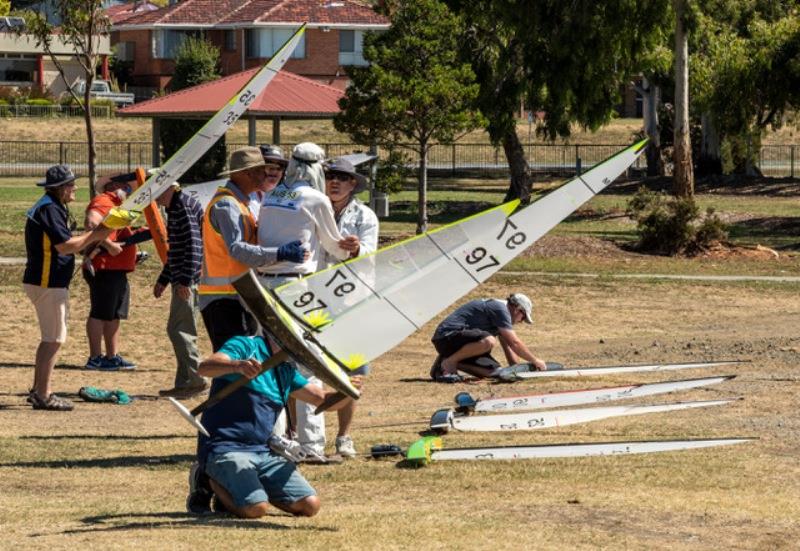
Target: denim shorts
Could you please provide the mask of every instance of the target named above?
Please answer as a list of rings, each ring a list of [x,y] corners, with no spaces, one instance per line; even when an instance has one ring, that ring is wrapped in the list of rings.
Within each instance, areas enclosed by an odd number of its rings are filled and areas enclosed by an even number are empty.
[[[230,493],[236,506],[241,507],[263,502],[292,503],[317,494],[296,468],[295,464],[271,452],[239,452],[233,451],[217,454],[212,453],[207,457],[206,472],[209,477],[222,486]]]

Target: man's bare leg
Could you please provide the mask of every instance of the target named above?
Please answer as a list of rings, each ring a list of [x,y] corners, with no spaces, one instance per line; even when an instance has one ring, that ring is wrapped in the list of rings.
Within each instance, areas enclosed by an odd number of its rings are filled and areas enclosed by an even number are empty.
[[[102,343],[104,331],[104,321],[90,317],[87,318],[86,327],[87,336],[89,344],[89,355],[91,358],[102,355]]]
[[[463,360],[488,353],[493,349],[496,339],[490,335],[480,340],[465,345],[455,353],[443,360],[441,365],[443,374],[456,374],[460,367],[459,364]]]
[[[268,513],[269,505],[266,501],[240,507],[236,506],[230,493],[213,479],[209,478],[210,486],[217,497],[228,511],[241,518],[259,518],[264,516]]]
[[[295,516],[301,516],[310,517],[314,516],[319,512],[321,505],[320,499],[315,495],[306,497],[294,502],[279,502],[275,501],[269,502],[275,507]]]
[[[103,337],[106,349],[106,356],[110,358],[118,354],[118,348],[120,328],[120,319],[105,321],[103,323]]]
[[[347,404],[337,411],[338,419],[338,432],[337,437],[346,436],[349,432],[350,427],[353,419],[356,407],[356,403],[355,400],[349,400]]]
[[[50,383],[58,351],[62,343],[54,342],[40,342],[36,352],[35,363],[33,388],[37,395],[43,399],[47,399],[51,392],[51,387]]]

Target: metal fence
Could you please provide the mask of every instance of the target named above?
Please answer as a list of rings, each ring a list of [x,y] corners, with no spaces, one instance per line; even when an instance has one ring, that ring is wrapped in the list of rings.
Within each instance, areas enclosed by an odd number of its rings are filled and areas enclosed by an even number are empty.
[[[40,176],[50,166],[57,163],[70,165],[77,174],[86,176],[88,148],[85,142],[65,142],[0,141],[0,176]],[[464,176],[474,174],[504,176],[508,175],[508,167],[503,150],[488,144],[440,144],[433,147],[429,156],[429,168],[433,174],[443,176]],[[570,176],[587,169],[625,147],[625,144],[576,144],[570,145],[526,144],[524,148],[532,170],[537,173],[545,173],[560,176]],[[151,168],[152,146],[150,142],[97,142],[98,170],[100,174],[132,170],[138,166]],[[797,145],[763,146],[757,162],[765,175],[776,177],[795,177],[796,156],[800,151]],[[329,158],[356,151],[365,151],[367,147],[346,143],[320,143]],[[633,169],[645,169],[646,160],[640,156]],[[227,143],[228,152],[247,144]],[[294,144],[283,144],[284,150],[289,151]]]
[[[83,117],[83,110],[80,106],[74,105],[36,105],[18,104],[10,105],[2,104],[0,107],[0,117],[16,118],[23,117]],[[91,105],[90,107],[93,117],[111,117],[114,113],[114,108],[108,105]]]

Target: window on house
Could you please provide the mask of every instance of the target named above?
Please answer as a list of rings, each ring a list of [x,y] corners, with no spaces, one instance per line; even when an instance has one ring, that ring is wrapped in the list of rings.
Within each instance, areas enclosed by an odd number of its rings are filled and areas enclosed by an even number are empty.
[[[203,37],[202,31],[192,30],[183,31],[168,29],[157,29],[152,31],[152,54],[154,59],[174,59],[179,48],[185,39],[190,36],[197,37]]]
[[[115,55],[118,60],[123,61],[134,61],[135,42],[120,42],[115,45]]]
[[[294,33],[296,29],[245,29],[245,35],[246,57],[251,58],[267,58],[272,57],[275,53]],[[305,36],[303,36],[290,58],[297,59],[305,58]]]
[[[20,56],[8,56],[6,57],[0,57],[0,82],[6,83],[23,84],[30,84],[34,82],[36,77],[37,65],[36,59]]]
[[[236,33],[234,29],[224,30],[224,47],[225,51],[236,51]]]
[[[339,30],[339,64],[343,66],[354,65],[364,66],[368,64],[363,57],[363,43],[364,31],[356,30]]]

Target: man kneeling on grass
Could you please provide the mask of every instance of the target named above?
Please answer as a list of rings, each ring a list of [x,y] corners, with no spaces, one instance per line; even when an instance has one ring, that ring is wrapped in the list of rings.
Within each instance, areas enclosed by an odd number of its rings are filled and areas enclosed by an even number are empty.
[[[261,365],[273,352],[271,343],[259,336],[238,336],[230,339],[215,353],[199,364],[198,373],[203,376],[214,377],[210,392],[211,396],[241,376],[251,379],[249,383],[203,413],[201,422],[211,436],[198,435],[198,462],[194,464],[190,476],[190,493],[186,503],[189,512],[201,514],[210,512],[212,493],[215,497],[214,509],[218,512],[226,511],[243,518],[256,518],[266,515],[270,505],[297,516],[313,516],[320,510],[320,501],[315,491],[297,470],[293,462],[273,452],[267,445],[276,419],[290,396],[317,405],[321,404],[329,392],[311,384],[288,362],[260,375]],[[347,404],[346,399],[331,409],[337,409]],[[360,386],[361,380],[354,376],[353,385]]]

